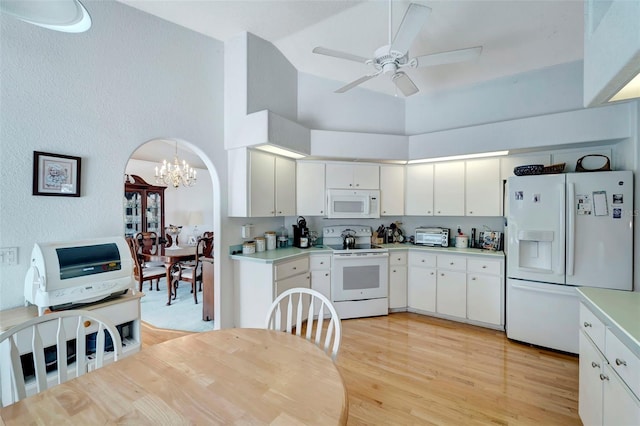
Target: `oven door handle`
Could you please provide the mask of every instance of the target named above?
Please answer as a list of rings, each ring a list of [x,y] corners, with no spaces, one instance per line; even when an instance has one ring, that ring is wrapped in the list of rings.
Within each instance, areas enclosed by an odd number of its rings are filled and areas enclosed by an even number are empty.
[[[374,258],[378,258],[389,257],[389,252],[371,253],[359,253],[353,252],[355,253],[348,253],[334,254],[333,256],[335,260],[344,259],[355,259]]]

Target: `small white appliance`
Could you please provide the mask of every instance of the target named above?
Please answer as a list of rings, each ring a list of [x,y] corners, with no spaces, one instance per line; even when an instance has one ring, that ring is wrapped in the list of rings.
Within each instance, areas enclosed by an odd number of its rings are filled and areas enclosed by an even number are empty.
[[[380,190],[360,190],[338,189],[328,189],[327,194],[328,218],[349,219],[367,219],[380,217]]]
[[[31,256],[31,265],[25,277],[24,292],[26,302],[37,306],[41,316],[46,309],[70,309],[86,304],[121,295],[134,286],[133,275],[133,261],[128,245],[123,237],[112,237],[78,241],[39,243],[34,244]]]
[[[508,195],[506,321],[507,336],[512,339],[567,352],[578,353],[579,319],[579,304],[575,288],[581,286],[632,290],[633,250],[633,176],[631,171],[616,171],[509,177],[506,191]]]
[[[414,244],[419,245],[446,247],[450,246],[449,245],[449,229],[445,228],[417,228],[415,231]]]
[[[373,316],[388,315],[388,250],[376,245],[371,244],[372,229],[368,226],[354,225],[338,225],[323,227],[323,245],[332,249],[331,287],[331,299],[341,319]]]

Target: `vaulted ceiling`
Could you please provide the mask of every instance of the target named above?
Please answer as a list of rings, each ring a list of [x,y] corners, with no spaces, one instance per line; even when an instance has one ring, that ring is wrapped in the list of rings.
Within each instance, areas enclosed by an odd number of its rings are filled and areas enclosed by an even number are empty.
[[[409,51],[410,57],[475,46],[483,46],[482,56],[472,61],[406,71],[421,91],[417,95],[471,85],[493,79],[583,59],[583,0],[443,0],[439,1],[413,1],[431,7],[431,12]],[[299,71],[336,81],[336,88],[374,71],[371,66],[312,53],[313,47],[320,46],[371,58],[378,47],[389,43],[389,3],[383,0],[361,1],[291,0],[226,1],[154,0],[119,0],[124,3],[159,17],[223,41],[243,31],[248,31],[274,44]],[[384,75],[363,83],[361,87],[393,95],[397,93],[395,87]],[[392,35],[396,32],[410,2],[395,0],[391,3]]]

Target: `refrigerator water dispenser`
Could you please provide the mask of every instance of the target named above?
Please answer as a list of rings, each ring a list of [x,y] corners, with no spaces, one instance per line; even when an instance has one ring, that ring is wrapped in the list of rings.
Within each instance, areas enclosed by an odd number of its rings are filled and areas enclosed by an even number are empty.
[[[518,232],[518,240],[520,246],[519,253],[519,262],[518,266],[523,269],[534,270],[541,272],[553,272],[552,251],[552,243],[554,239],[554,231],[529,231],[523,230]]]

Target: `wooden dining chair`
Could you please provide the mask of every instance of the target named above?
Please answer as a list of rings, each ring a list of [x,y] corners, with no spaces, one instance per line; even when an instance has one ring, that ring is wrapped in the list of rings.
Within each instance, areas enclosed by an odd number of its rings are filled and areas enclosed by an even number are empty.
[[[142,291],[142,286],[144,281],[149,281],[149,289],[151,292],[153,285],[153,280],[156,280],[156,290],[159,290],[159,279],[165,277],[166,277],[166,270],[164,266],[145,266],[145,265],[139,253],[139,247],[136,239],[131,237],[127,237],[126,240],[129,247],[132,258],[134,262],[134,277],[138,284],[139,291]]]
[[[104,317],[87,310],[69,310],[55,312],[33,318],[11,328],[0,334],[0,379],[3,408],[33,394],[41,392],[55,385],[85,374],[90,370],[102,367],[108,358],[106,346],[111,348],[113,361],[117,361],[122,355],[122,344],[120,335],[116,327]]]
[[[198,238],[196,247],[195,264],[186,264],[178,263],[176,269],[172,274],[172,281],[174,296],[174,300],[177,296],[177,291],[180,281],[185,281],[191,283],[191,292],[194,296],[194,303],[198,303],[196,291],[202,291],[202,258],[212,258],[213,246],[213,233],[209,236],[203,236]],[[199,282],[199,290],[197,285]]]
[[[304,328],[306,339],[316,344],[335,361],[337,357],[341,339],[341,321],[332,303],[322,294],[315,290],[304,288],[295,288],[284,291],[276,298],[272,304],[267,315],[265,328],[283,331],[301,336]],[[325,326],[325,319],[329,321]]]

